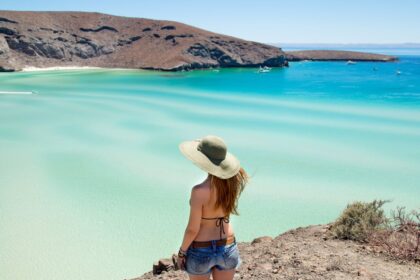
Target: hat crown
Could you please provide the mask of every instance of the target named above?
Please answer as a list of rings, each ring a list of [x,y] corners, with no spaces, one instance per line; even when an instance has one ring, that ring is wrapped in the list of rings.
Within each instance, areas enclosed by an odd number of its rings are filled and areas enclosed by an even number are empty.
[[[219,137],[211,135],[207,136],[202,139],[197,147],[197,150],[201,151],[205,156],[215,164],[217,164],[217,165],[226,158],[227,151],[227,147],[223,140]]]

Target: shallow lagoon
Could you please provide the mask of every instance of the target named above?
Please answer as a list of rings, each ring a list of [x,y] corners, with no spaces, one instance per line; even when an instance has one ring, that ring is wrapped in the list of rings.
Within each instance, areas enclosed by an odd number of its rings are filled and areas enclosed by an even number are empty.
[[[8,73],[0,74],[0,91],[35,91],[33,95],[0,95],[0,279],[122,279],[138,276],[151,268],[153,261],[168,256],[179,248],[188,216],[188,200],[191,187],[205,178],[205,174],[181,156],[177,147],[179,142],[210,134],[221,135],[248,172],[253,176],[240,201],[240,216],[231,218],[239,241],[249,241],[260,235],[276,235],[294,227],[328,222],[334,219],[348,202],[355,200],[392,199],[388,209],[401,204],[413,209],[420,206],[420,57],[403,56],[399,63],[359,63],[349,66],[344,63],[293,62],[288,69],[274,69],[269,73],[257,74],[255,69],[225,69],[175,73],[123,70],[84,70]]]

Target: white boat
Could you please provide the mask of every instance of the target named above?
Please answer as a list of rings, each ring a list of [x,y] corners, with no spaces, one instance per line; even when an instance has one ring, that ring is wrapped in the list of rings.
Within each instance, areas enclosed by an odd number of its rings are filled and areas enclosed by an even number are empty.
[[[401,71],[397,70],[396,73],[396,75],[401,75],[403,73]]]
[[[261,73],[266,73],[271,71],[271,68],[266,66],[262,67],[260,66],[258,71],[256,72]]]
[[[348,65],[352,65],[357,63],[351,60],[348,60],[346,64]]]

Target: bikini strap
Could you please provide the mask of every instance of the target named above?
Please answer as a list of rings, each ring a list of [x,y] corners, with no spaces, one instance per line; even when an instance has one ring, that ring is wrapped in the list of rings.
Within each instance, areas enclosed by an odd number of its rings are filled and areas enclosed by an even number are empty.
[[[223,223],[223,222],[228,223],[229,223],[229,216],[225,216],[227,217],[220,217],[210,218],[206,218],[202,217],[202,219],[211,220],[217,219],[216,223],[216,227],[220,227],[220,239],[222,239],[222,233],[225,234]]]

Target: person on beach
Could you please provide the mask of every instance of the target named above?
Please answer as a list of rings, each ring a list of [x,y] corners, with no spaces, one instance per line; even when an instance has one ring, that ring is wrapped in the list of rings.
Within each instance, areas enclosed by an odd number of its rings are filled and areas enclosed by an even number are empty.
[[[188,273],[189,278],[194,280],[209,279],[211,274],[214,280],[232,280],[236,270],[242,262],[237,245],[232,225],[228,222],[230,214],[240,215],[237,210],[239,197],[248,181],[249,177],[235,156],[227,151],[227,147],[223,139],[217,136],[210,135],[197,140],[182,142],[179,146],[180,151],[197,166],[208,173],[207,178],[202,182],[193,187],[191,191],[189,219],[178,255],[178,267]]]

